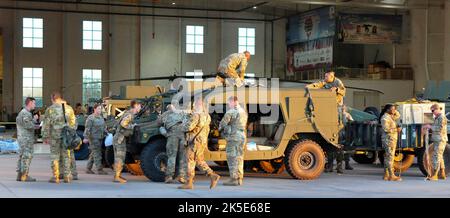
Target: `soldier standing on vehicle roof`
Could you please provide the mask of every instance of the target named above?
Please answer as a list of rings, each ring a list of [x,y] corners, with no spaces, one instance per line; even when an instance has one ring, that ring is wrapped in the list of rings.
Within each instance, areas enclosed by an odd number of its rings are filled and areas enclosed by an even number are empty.
[[[219,75],[215,78],[219,83],[224,84],[230,80],[234,84],[230,84],[239,87],[243,85],[246,68],[251,56],[250,52],[245,51],[242,53],[234,53],[230,55],[226,58],[221,61],[218,68]]]
[[[431,110],[434,116],[434,123],[431,125],[426,125],[425,128],[427,129],[431,129],[432,131],[431,141],[434,143],[432,145],[434,149],[432,156],[432,164],[433,168],[432,172],[431,177],[427,178],[428,180],[435,181],[439,179],[445,180],[446,178],[445,165],[443,157],[444,150],[445,150],[448,139],[447,134],[447,119],[443,112],[442,114],[442,108],[438,104],[434,104],[431,106]]]
[[[401,181],[401,178],[395,175],[394,166],[394,158],[397,145],[398,135],[401,131],[401,127],[398,126],[397,122],[400,117],[400,113],[396,110],[396,106],[391,104],[387,104],[383,110],[384,113],[381,118],[382,132],[382,145],[385,151],[384,156],[385,154],[384,161],[384,175],[383,179],[387,181]]]
[[[34,119],[31,112],[31,111],[35,109],[35,99],[31,97],[27,97],[25,100],[25,107],[21,110],[16,118],[17,134],[17,141],[20,147],[19,153],[19,157],[17,167],[17,181],[28,182],[33,182],[37,180],[29,176],[29,169],[32,158],[33,158],[34,148],[33,146],[35,141],[34,131],[40,127],[34,124],[37,118],[36,114]]]
[[[93,114],[89,115],[85,123],[84,139],[83,140],[84,143],[89,143],[89,147],[90,153],[86,171],[87,174],[95,174],[92,170],[94,163],[98,174],[106,176],[107,172],[103,171],[102,158],[102,143],[105,136],[106,130],[105,120],[102,116],[102,104],[96,103],[93,108],[94,110]]]
[[[168,157],[166,171],[165,183],[173,183],[175,182],[174,178],[175,174],[177,161],[177,156],[179,161],[179,170],[178,181],[181,183],[186,183],[186,171],[187,167],[186,160],[186,144],[185,131],[182,125],[184,119],[187,119],[186,114],[181,111],[176,109],[172,104],[169,104],[166,111],[159,116],[157,123],[161,126],[163,130],[162,134],[167,137],[166,152]]]
[[[130,109],[126,111],[120,119],[117,127],[115,135],[113,136],[114,158],[114,169],[115,173],[113,182],[124,183],[128,181],[121,176],[126,154],[126,138],[132,135],[134,128],[136,124],[133,123],[135,116],[141,109],[141,104],[133,99],[130,103]]]
[[[184,124],[182,124],[186,127],[187,137],[187,142],[188,144],[186,152],[187,166],[187,182],[183,185],[178,188],[181,189],[193,189],[193,182],[195,175],[195,167],[198,166],[202,171],[206,172],[210,179],[210,189],[214,188],[221,177],[215,173],[208,165],[204,159],[204,152],[207,147],[208,141],[208,137],[210,130],[210,126],[211,118],[207,111],[204,107],[202,99],[197,99],[194,103],[194,111],[191,115],[190,119]]]
[[[227,161],[230,173],[230,180],[224,183],[224,185],[229,186],[235,186],[242,185],[243,181],[243,169],[244,161],[243,157],[244,153],[244,146],[246,142],[246,129],[248,116],[246,112],[240,105],[237,96],[233,96],[228,99],[228,103],[229,109],[225,114],[219,125],[219,131],[221,131],[226,140],[227,144],[226,147]]]
[[[48,181],[51,183],[59,183],[60,181],[59,177],[60,165],[60,159],[64,163],[63,170],[63,178],[65,183],[69,183],[72,179],[72,176],[70,168],[70,156],[73,150],[68,150],[64,148],[62,141],[62,137],[61,133],[64,126],[67,125],[71,128],[76,129],[76,118],[73,110],[71,106],[65,104],[59,92],[55,92],[51,94],[52,105],[46,109],[45,113],[45,117],[43,123],[42,132],[42,136],[45,144],[50,144],[51,158],[51,166],[53,173],[53,177]],[[67,124],[65,123],[64,116],[65,116],[67,120]],[[64,115],[63,108],[65,106],[65,113]]]

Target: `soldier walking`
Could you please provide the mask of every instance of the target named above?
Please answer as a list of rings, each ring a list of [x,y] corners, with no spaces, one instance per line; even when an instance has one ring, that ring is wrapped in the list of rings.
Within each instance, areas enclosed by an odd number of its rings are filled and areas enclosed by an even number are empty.
[[[50,144],[51,158],[51,166],[53,173],[53,177],[48,181],[55,184],[60,182],[59,176],[60,166],[59,162],[61,158],[64,164],[63,169],[63,178],[65,183],[70,183],[72,179],[72,176],[70,168],[70,160],[71,150],[65,149],[62,142],[62,138],[61,134],[62,128],[66,125],[74,129],[76,128],[76,118],[73,110],[71,106],[65,104],[63,105],[64,102],[60,93],[59,92],[55,92],[51,94],[52,105],[46,109],[44,121],[42,129],[42,135],[45,144]],[[64,115],[67,120],[67,124],[66,124],[64,120]],[[65,107],[65,115],[63,112],[63,107]]]
[[[115,173],[113,182],[124,183],[128,181],[121,176],[126,154],[126,137],[131,136],[134,128],[135,124],[133,123],[135,115],[141,110],[141,104],[133,100],[130,103],[130,109],[125,112],[121,118],[117,127],[115,135],[113,136],[114,158],[114,169]]]
[[[106,176],[107,172],[103,171],[102,158],[102,145],[103,139],[105,135],[106,129],[105,121],[102,115],[102,104],[95,104],[93,108],[94,110],[93,114],[89,115],[86,120],[85,127],[83,143],[89,143],[90,153],[86,171],[87,174],[94,174],[94,171],[92,171],[93,166],[95,165],[98,174]]]
[[[400,113],[396,110],[396,106],[391,104],[387,104],[383,110],[385,113],[381,116],[382,134],[382,145],[385,151],[384,156],[385,154],[384,163],[384,175],[383,179],[387,181],[401,181],[401,178],[396,176],[394,170],[393,163],[394,165],[394,158],[398,139],[398,135],[401,131],[401,127],[398,126],[397,122],[400,117]]]
[[[211,118],[207,111],[204,107],[202,99],[197,99],[194,104],[194,111],[191,117],[187,123],[187,143],[188,145],[186,150],[187,168],[187,182],[183,185],[178,188],[181,189],[193,189],[193,182],[195,175],[195,167],[198,166],[202,171],[206,172],[210,179],[210,189],[214,188],[221,177],[215,173],[208,165],[204,159],[204,152],[207,147],[208,141],[208,137],[210,129]]]
[[[165,183],[173,183],[175,182],[174,178],[175,174],[177,161],[178,156],[179,167],[178,180],[181,183],[186,183],[186,169],[187,168],[186,161],[186,150],[185,143],[186,145],[185,131],[182,125],[183,124],[183,120],[187,119],[186,114],[181,111],[177,110],[172,104],[169,104],[166,111],[162,114],[160,116],[158,120],[158,124],[162,126],[166,131],[165,135],[167,138],[166,149],[166,153],[168,157],[166,170],[165,175]]]
[[[33,146],[35,141],[34,130],[39,127],[35,125],[35,119],[33,119],[31,111],[35,109],[35,99],[31,97],[27,97],[25,100],[25,107],[21,110],[16,118],[17,134],[17,140],[20,147],[19,153],[19,157],[17,165],[17,181],[28,182],[34,182],[37,180],[29,176],[29,169],[32,158],[33,158],[34,148]]]
[[[428,180],[435,181],[439,179],[445,180],[446,178],[445,166],[443,156],[444,151],[446,147],[448,139],[447,134],[447,119],[442,111],[442,108],[438,104],[434,104],[431,106],[431,110],[434,116],[434,123],[431,125],[426,125],[425,128],[427,129],[431,129],[432,133],[431,139],[433,148],[434,148],[432,156],[432,165],[433,169],[432,172],[431,177],[427,178]]]
[[[228,99],[228,105],[230,109],[226,112],[224,116],[219,125],[219,131],[221,131],[226,140],[227,144],[226,147],[227,161],[230,173],[230,180],[224,183],[224,185],[229,186],[237,186],[242,185],[243,181],[243,168],[244,162],[243,158],[244,152],[244,146],[246,142],[246,128],[248,116],[246,112],[240,105],[237,96],[233,96]]]

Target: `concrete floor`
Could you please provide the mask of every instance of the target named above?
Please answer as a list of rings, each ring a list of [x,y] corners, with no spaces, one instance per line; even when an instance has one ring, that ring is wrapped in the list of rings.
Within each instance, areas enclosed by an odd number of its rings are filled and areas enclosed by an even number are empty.
[[[286,173],[279,175],[269,175],[258,173],[247,173],[242,187],[227,187],[220,184],[213,190],[209,190],[209,182],[207,176],[198,176],[195,186],[196,190],[178,190],[176,184],[169,184],[150,182],[145,176],[133,176],[125,173],[125,177],[130,181],[126,184],[118,184],[112,183],[112,171],[108,169],[109,175],[90,175],[83,173],[87,161],[77,161],[80,180],[75,181],[71,184],[51,184],[47,182],[51,175],[49,154],[36,154],[32,162],[31,173],[38,181],[33,183],[15,182],[16,174],[15,170],[17,158],[16,154],[0,155],[0,197],[25,198],[29,197],[58,198],[75,198],[79,197],[90,198],[116,198],[120,197],[143,198],[171,198],[175,197],[186,198],[210,197],[223,198],[236,198],[240,197],[261,198],[322,198],[326,197],[341,198],[368,197],[372,198],[383,197],[389,198],[394,197],[450,197],[450,180],[434,182],[425,181],[418,168],[414,167],[402,175],[404,182],[386,182],[382,180],[382,168],[378,165],[366,165],[354,164],[355,170],[347,172],[343,175],[337,175],[336,173],[324,174],[318,179],[313,181],[301,181],[293,179]],[[228,180],[227,171],[220,171],[223,181]]]

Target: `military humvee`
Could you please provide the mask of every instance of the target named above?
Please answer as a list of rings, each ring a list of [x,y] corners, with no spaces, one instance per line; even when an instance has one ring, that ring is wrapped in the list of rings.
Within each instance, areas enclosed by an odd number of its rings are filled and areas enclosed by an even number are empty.
[[[226,100],[229,96],[236,95],[240,99],[240,104],[245,108],[249,115],[248,124],[248,136],[244,161],[271,161],[275,163],[284,163],[287,171],[294,178],[305,180],[315,179],[321,175],[325,164],[325,152],[338,148],[339,132],[337,106],[334,94],[326,90],[312,90],[308,92],[297,85],[280,83],[280,87],[276,89],[269,87],[256,86],[233,89],[219,87],[186,94],[179,101],[186,105],[191,105],[185,103],[201,96],[208,108],[212,119],[208,147],[204,154],[206,161],[222,162],[227,160],[225,151],[226,141],[222,139],[218,131],[218,124],[226,111]],[[127,163],[139,162],[145,176],[151,180],[160,182],[164,180],[164,171],[167,158],[165,151],[166,139],[159,132],[159,128],[155,123],[160,109],[170,103],[174,104],[175,91],[169,91],[146,99],[144,107],[135,120],[136,124],[133,135],[127,143],[128,158]]]

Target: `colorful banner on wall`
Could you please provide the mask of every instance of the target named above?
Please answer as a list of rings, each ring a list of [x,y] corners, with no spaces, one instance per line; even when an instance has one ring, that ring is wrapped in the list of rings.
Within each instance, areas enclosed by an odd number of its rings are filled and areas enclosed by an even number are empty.
[[[288,19],[286,40],[288,45],[312,40],[334,36],[336,31],[336,15],[334,6],[330,6],[328,7],[323,7],[302,13],[301,15],[292,16]]]
[[[317,39],[312,41],[288,45],[287,50],[287,75],[292,75],[297,72],[310,69],[314,69],[324,67],[328,67],[332,65],[333,55],[333,37],[329,37],[327,38]]]
[[[384,15],[362,14],[339,14],[339,24],[338,41],[345,43],[370,44],[382,44],[399,43],[401,39],[402,27],[402,15]]]

